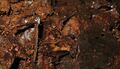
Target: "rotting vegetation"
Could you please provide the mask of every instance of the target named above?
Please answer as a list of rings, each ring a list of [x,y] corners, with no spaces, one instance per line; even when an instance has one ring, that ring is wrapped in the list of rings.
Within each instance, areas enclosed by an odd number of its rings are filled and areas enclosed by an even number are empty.
[[[0,68],[5,69],[120,69],[120,16],[119,12],[120,14],[119,0],[0,0]]]

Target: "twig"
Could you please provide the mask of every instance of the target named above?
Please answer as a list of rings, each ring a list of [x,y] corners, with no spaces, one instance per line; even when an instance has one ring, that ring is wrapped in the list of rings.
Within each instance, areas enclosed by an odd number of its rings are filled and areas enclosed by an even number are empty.
[[[36,31],[35,39],[35,43],[34,54],[33,61],[36,62],[38,49],[38,45],[39,37],[38,39],[39,35],[39,31],[38,33],[39,29],[40,19],[38,16],[35,21],[37,21],[37,23],[35,25],[35,33]]]
[[[34,58],[33,59],[35,63],[36,61],[38,49],[38,24],[35,24],[35,33],[36,31],[35,39],[35,43],[34,54]]]

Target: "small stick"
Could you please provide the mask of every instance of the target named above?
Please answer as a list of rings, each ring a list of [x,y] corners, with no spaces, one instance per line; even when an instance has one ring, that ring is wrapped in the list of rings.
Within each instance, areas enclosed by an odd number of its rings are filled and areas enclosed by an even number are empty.
[[[34,52],[34,56],[33,61],[36,62],[37,55],[38,49],[38,24],[35,24],[35,33],[36,31],[35,40],[35,45]]]
[[[38,17],[34,20],[38,23],[35,23],[35,33],[36,31],[35,39],[35,43],[34,54],[33,61],[36,62],[38,49],[38,45],[39,37],[38,39],[39,34],[39,30],[40,18]]]

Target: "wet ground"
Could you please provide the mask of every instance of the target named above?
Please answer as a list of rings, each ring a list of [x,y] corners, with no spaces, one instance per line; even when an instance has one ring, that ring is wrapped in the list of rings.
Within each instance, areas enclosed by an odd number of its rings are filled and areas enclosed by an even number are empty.
[[[120,69],[120,13],[119,0],[0,0],[0,69]]]

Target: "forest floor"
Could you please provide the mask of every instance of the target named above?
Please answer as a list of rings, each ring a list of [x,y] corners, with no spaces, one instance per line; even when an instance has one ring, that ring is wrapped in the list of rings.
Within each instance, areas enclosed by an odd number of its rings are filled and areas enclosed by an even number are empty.
[[[0,69],[120,69],[120,5],[119,0],[0,0]]]

